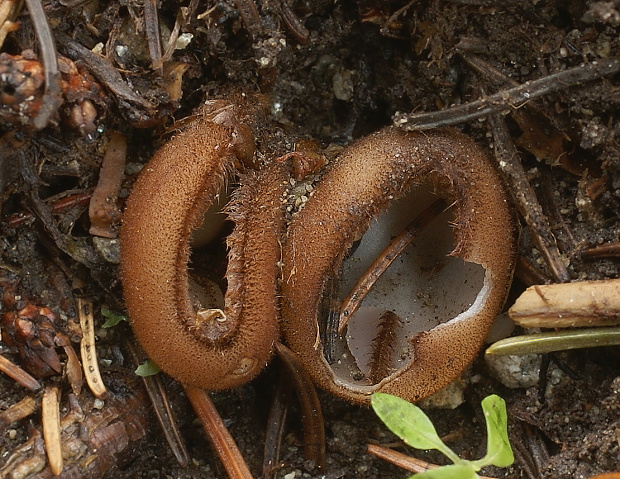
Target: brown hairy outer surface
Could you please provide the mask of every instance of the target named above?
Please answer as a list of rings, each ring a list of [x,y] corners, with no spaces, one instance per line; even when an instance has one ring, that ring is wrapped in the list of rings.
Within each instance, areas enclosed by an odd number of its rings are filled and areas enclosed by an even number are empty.
[[[121,235],[122,275],[125,298],[133,329],[140,343],[150,357],[163,371],[185,384],[207,389],[223,389],[237,386],[252,379],[269,360],[277,335],[276,281],[283,221],[282,197],[288,184],[288,172],[283,164],[275,164],[258,173],[249,173],[243,177],[244,186],[236,192],[229,212],[236,227],[228,241],[230,250],[224,313],[226,318],[207,327],[196,322],[196,312],[190,300],[187,268],[190,252],[190,234],[200,223],[204,213],[234,169],[238,160],[247,160],[248,152],[253,150],[253,138],[243,138],[250,129],[244,124],[234,124],[235,113],[226,113],[212,120],[199,116],[160,149],[146,166],[136,182],[126,207]]]
[[[326,174],[303,209],[289,227],[283,257],[282,311],[284,336],[289,347],[298,354],[316,382],[333,393],[356,402],[367,402],[374,391],[388,392],[415,401],[436,392],[458,376],[475,357],[490,325],[502,306],[511,280],[516,248],[516,232],[513,216],[499,177],[488,157],[472,140],[455,130],[450,129],[419,133],[408,133],[392,128],[387,128],[360,140],[346,148]],[[408,365],[372,387],[354,388],[337,381],[330,367],[324,359],[318,326],[318,310],[326,281],[337,274],[348,249],[356,238],[367,229],[370,219],[387,208],[391,200],[401,197],[415,184],[430,179],[438,186],[439,193],[455,203],[455,232],[456,246],[453,254],[484,267],[491,284],[491,292],[487,301],[475,317],[442,325],[412,338],[414,358]]]

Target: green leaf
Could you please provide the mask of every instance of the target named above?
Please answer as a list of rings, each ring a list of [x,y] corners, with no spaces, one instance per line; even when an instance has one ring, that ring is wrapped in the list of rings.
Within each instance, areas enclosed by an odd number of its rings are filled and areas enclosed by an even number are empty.
[[[110,328],[115,326],[122,321],[127,321],[127,317],[124,315],[118,314],[111,311],[106,308],[102,307],[101,309],[101,313],[103,317],[107,318],[105,322],[102,326],[104,328]]]
[[[156,364],[150,360],[148,360],[143,363],[135,370],[135,374],[139,376],[145,377],[149,376],[154,375],[160,372],[160,370]]]
[[[442,466],[441,467],[416,474],[410,477],[410,479],[475,479],[479,477],[473,467],[468,464],[461,464],[457,465]]]
[[[480,466],[493,465],[500,467],[506,467],[510,465],[514,462],[514,457],[508,437],[507,426],[507,417],[505,400],[496,395],[490,395],[484,399],[481,403],[486,422],[487,430],[487,453],[483,458],[474,462]]]
[[[418,449],[435,449],[440,451],[456,464],[464,462],[440,439],[431,421],[420,408],[398,397],[383,393],[374,393],[371,398],[371,404],[376,414],[392,432],[402,439],[407,444]]]

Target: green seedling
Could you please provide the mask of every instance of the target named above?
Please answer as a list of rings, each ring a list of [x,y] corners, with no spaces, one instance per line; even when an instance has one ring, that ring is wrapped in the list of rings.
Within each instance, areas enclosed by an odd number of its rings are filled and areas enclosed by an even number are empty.
[[[134,372],[137,376],[146,377],[151,376],[159,373],[160,371],[159,367],[155,363],[150,360],[146,360],[146,361],[138,366]]]
[[[101,326],[104,328],[110,328],[115,326],[123,321],[127,321],[127,316],[116,313],[102,306],[101,311],[102,316],[106,319],[105,323]]]
[[[388,428],[410,446],[419,449],[436,449],[449,458],[454,464],[415,474],[409,479],[479,479],[477,472],[483,467],[490,465],[494,465],[498,467],[506,467],[514,463],[514,458],[507,434],[507,418],[505,401],[497,395],[488,396],[481,403],[486,422],[487,434],[487,454],[479,460],[471,461],[462,459],[455,453],[441,440],[428,416],[418,407],[398,397],[382,393],[374,393],[371,399],[371,404],[375,412]]]

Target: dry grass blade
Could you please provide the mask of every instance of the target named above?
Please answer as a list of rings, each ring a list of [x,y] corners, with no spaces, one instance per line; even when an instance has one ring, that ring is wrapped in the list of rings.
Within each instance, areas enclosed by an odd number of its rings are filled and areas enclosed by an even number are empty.
[[[41,388],[41,384],[36,379],[21,368],[0,354],[0,370],[20,384],[32,392],[38,392]]]
[[[109,395],[101,377],[97,359],[95,344],[94,323],[94,319],[92,309],[92,302],[83,298],[76,298],[78,314],[83,335],[80,345],[81,356],[86,380],[92,392],[97,398],[106,399]]]
[[[43,434],[47,455],[51,470],[54,475],[58,475],[62,472],[63,466],[62,446],[60,420],[60,391],[58,386],[47,386],[43,395],[42,402],[42,416]]]
[[[227,472],[230,479],[252,479],[252,476],[246,463],[233,439],[208,394],[205,390],[189,386],[185,386],[187,396],[212,443]]]

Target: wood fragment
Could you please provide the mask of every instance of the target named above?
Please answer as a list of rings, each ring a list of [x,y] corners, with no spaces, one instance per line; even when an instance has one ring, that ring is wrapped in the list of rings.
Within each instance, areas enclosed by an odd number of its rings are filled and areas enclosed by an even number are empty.
[[[31,375],[5,357],[0,354],[0,370],[24,387],[33,392],[38,392],[41,388],[41,384]]]
[[[4,411],[0,413],[0,426],[4,425],[5,426],[25,418],[33,414],[39,408],[39,402],[36,396],[28,395],[18,402],[10,406]]]
[[[475,101],[435,112],[414,114],[397,113],[393,120],[394,125],[409,131],[417,131],[459,124],[489,115],[494,112],[498,113],[521,107],[524,104],[534,99],[558,90],[566,88],[614,74],[620,70],[620,58],[607,58],[578,66],[532,81],[527,82],[514,88],[503,90]]]
[[[121,211],[117,204],[125,167],[127,148],[127,137],[120,132],[112,131],[110,137],[102,163],[97,186],[93,192],[89,207],[89,214],[91,225],[89,232],[94,235],[110,238],[115,238],[119,235],[116,227],[120,221]]]
[[[151,61],[151,67],[161,75],[163,74],[163,70],[161,64],[162,51],[159,26],[159,22],[157,6],[157,0],[144,0],[144,12],[145,30]]]
[[[42,420],[43,434],[47,456],[50,466],[53,475],[59,475],[63,469],[63,462],[60,419],[60,389],[56,384],[51,386],[46,386],[42,399]]]
[[[588,281],[560,284],[536,285],[529,288],[520,296],[509,310],[510,317],[519,325],[523,327],[540,327],[547,328],[566,327],[607,326],[620,324],[620,279]]]
[[[255,39],[263,32],[261,18],[259,14],[254,0],[234,0],[235,5],[242,19],[243,23],[251,38]]]
[[[89,387],[94,396],[100,399],[105,399],[110,396],[102,380],[98,364],[95,345],[94,318],[92,308],[92,302],[86,299],[77,297],[76,300],[77,309],[83,336],[80,345],[81,357],[86,380]]]
[[[209,395],[205,390],[190,386],[185,386],[186,394],[216,451],[226,470],[230,479],[252,479],[252,476],[246,463],[234,440],[230,434]]]

